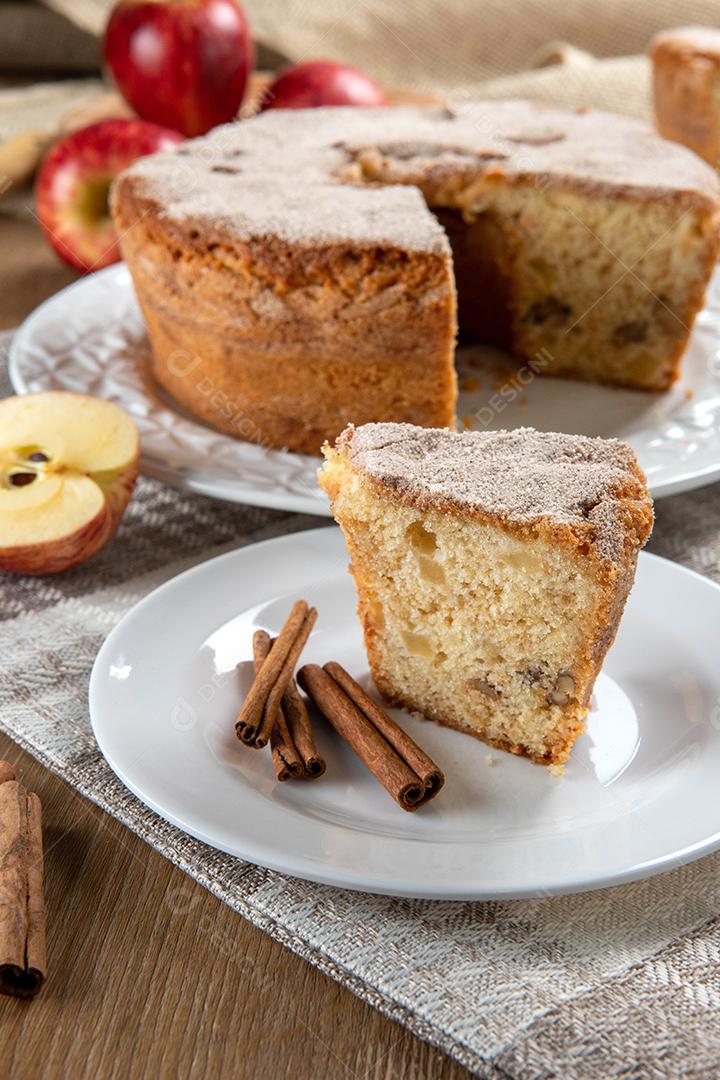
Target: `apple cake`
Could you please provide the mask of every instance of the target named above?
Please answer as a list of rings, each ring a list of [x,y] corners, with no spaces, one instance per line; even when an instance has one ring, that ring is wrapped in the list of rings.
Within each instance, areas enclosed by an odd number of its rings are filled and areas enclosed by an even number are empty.
[[[460,335],[504,346],[545,374],[660,391],[673,382],[717,254],[720,186],[713,170],[685,148],[661,139],[641,121],[593,111],[563,111],[522,102],[479,102],[462,107],[280,110],[219,129],[172,152],[141,158],[115,181],[111,200],[120,242],[149,331],[154,376],[178,401],[216,428],[263,445],[313,452],[350,422],[403,421],[429,427],[455,425],[456,383],[453,361],[458,297]]]
[[[689,147],[715,168],[720,161],[720,30],[706,27],[689,26],[664,31],[653,39],[650,49],[653,72],[653,90],[656,125],[661,135]]]
[[[533,431],[459,433],[404,424],[374,423],[344,430],[334,447],[324,446],[326,461],[318,476],[347,541],[371,671],[378,689],[391,704],[403,706],[540,764],[563,764],[583,727],[593,686],[616,632],[634,576],[638,552],[650,534],[653,519],[652,502],[631,448],[619,441]]]

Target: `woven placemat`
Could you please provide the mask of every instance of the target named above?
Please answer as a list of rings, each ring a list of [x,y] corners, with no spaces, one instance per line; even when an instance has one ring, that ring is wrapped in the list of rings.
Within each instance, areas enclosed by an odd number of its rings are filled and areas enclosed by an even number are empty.
[[[392,899],[342,891],[289,878],[214,851],[162,821],[123,787],[102,758],[93,737],[87,711],[88,678],[96,652],[109,630],[140,597],[183,569],[227,549],[318,524],[318,519],[217,502],[142,480],[115,540],[87,565],[48,580],[6,576],[0,580],[0,727],[28,751],[245,917],[358,995],[482,1076],[517,1080],[718,1076],[720,1066],[720,856],[713,856],[648,881],[575,897],[491,903],[464,903]],[[720,581],[720,490],[717,486],[660,502],[651,549]]]

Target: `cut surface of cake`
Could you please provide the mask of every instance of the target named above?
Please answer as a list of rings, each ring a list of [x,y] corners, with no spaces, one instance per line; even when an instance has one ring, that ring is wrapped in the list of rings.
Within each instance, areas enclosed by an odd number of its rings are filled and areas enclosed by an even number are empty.
[[[717,255],[720,185],[714,171],[686,148],[662,139],[639,120],[591,111],[567,111],[513,101],[468,103],[460,109],[420,108],[273,110],[185,143],[174,152],[143,157],[115,181],[111,201],[123,251],[148,328],[155,378],[181,403],[216,428],[264,445],[313,452],[350,422],[405,421],[425,426],[454,426],[456,399],[454,348],[458,312],[461,335],[503,346],[545,374],[658,391],[672,385]]]
[[[653,39],[650,49],[653,72],[653,90],[656,125],[662,136],[687,146],[715,168],[720,162],[720,30],[708,27],[688,26],[663,31]]]
[[[334,447],[327,446],[319,478],[345,536],[359,599],[359,610],[373,680],[386,699],[541,764],[564,763],[583,728],[593,686],[615,634],[634,578],[638,552],[650,534],[653,518],[651,498],[631,448],[619,441],[517,429],[511,432],[452,432],[399,424],[370,424],[344,431]]]

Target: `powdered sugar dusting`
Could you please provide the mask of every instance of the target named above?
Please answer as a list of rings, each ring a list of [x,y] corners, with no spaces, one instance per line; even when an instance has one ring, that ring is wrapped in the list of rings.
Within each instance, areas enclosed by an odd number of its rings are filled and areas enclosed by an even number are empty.
[[[647,540],[651,518],[649,494],[638,473],[635,457],[629,446],[621,441],[538,431],[527,427],[512,431],[455,433],[444,429],[423,429],[410,424],[376,424],[346,429],[337,442],[356,469],[425,507],[446,509],[448,505],[481,512],[515,523],[544,522],[570,526],[580,531],[601,557],[615,562],[622,557],[629,536],[638,547]],[[628,513],[629,501],[640,503],[640,512]]]
[[[651,44],[652,49],[661,48],[680,51],[690,54],[695,53],[716,60],[720,60],[720,32],[717,28],[704,26],[683,26],[660,32],[653,40]]]
[[[478,102],[465,104],[457,115],[445,108],[423,108],[271,110],[256,118],[224,126],[173,151],[141,158],[117,181],[116,197],[126,190],[155,204],[156,213],[173,221],[247,240],[271,235],[301,245],[347,241],[357,244],[389,244],[410,250],[449,251],[446,238],[414,185],[426,178],[461,170],[468,182],[488,172],[576,185],[613,194],[628,192],[717,204],[720,186],[713,170],[684,147],[661,139],[642,121],[593,111],[564,111],[522,102]],[[367,153],[383,158],[383,175],[393,183],[374,187],[354,163]]]

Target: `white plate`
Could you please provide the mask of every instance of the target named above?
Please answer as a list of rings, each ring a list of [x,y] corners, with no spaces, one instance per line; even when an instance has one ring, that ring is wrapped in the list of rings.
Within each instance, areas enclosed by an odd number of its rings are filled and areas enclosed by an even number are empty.
[[[319,621],[303,656],[318,663],[336,658],[361,679],[369,677],[340,530],[324,528],[265,542],[212,559],[168,582],[138,604],[111,633],[97,657],[90,684],[90,712],[100,749],[123,782],[163,818],[222,851],[299,877],[364,891],[431,898],[482,899],[540,896],[586,890],[644,877],[696,858],[720,846],[720,587],[657,556],[643,555],[618,639],[596,686],[587,732],[578,740],[562,780],[523,759],[490,749],[472,738],[396,711],[397,718],[446,771],[446,786],[434,801],[414,814],[403,813],[323,720],[318,723],[318,740],[329,766],[320,781],[275,783],[269,752],[248,750],[236,741],[232,723],[249,685],[252,629],[279,630],[293,599],[303,596],[319,608]]]
[[[175,485],[227,500],[328,515],[327,501],[315,483],[316,458],[266,449],[216,433],[189,415],[160,390],[149,375],[147,339],[127,269],[120,264],[83,279],[47,301],[30,316],[16,334],[10,351],[11,382],[18,393],[55,388],[93,393],[124,406],[136,420],[142,437],[144,472]],[[706,308],[698,318],[679,384],[663,396],[601,387],[566,380],[534,378],[517,393],[506,385],[517,366],[515,361],[494,349],[479,347],[459,350],[460,387],[474,387],[461,392],[458,413],[464,420],[484,429],[523,427],[625,438],[634,448],[655,497],[691,489],[720,477],[720,271],[713,280]]]

